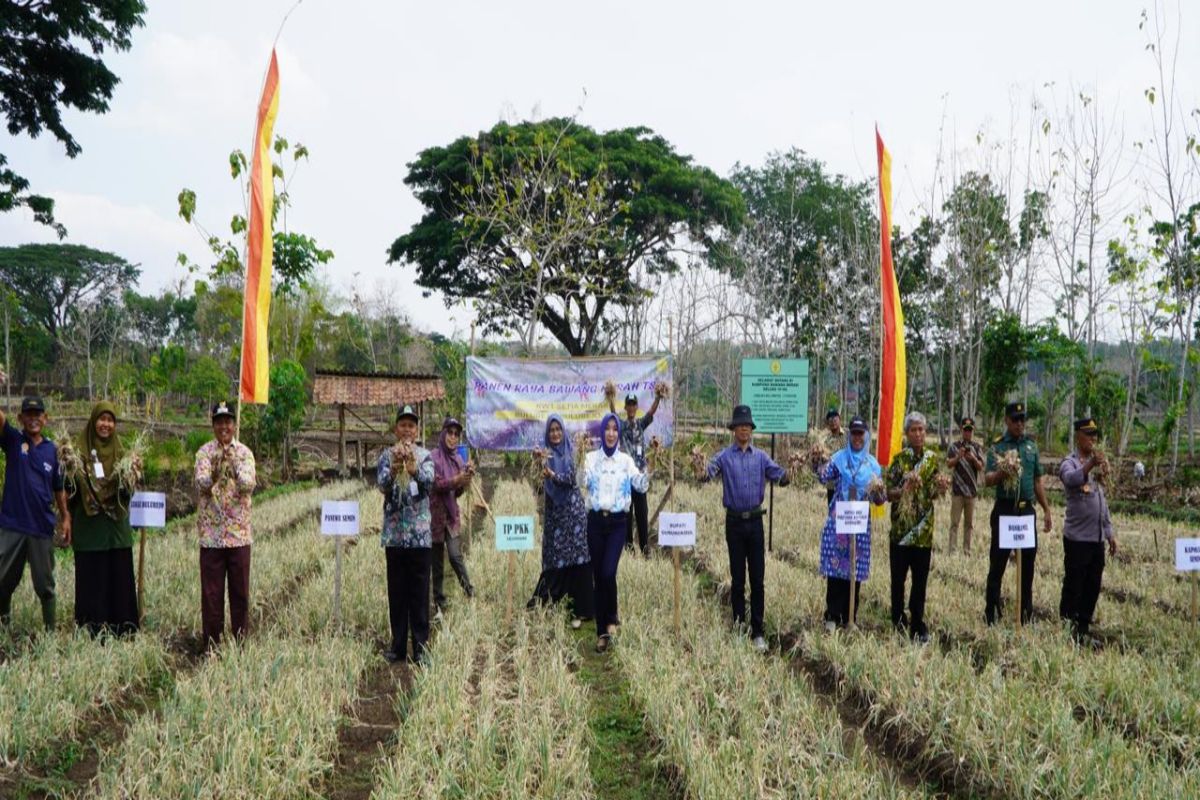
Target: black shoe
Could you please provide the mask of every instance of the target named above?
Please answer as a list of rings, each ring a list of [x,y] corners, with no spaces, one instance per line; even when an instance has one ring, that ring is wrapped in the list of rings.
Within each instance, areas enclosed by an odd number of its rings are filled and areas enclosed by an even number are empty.
[[[384,658],[389,663],[396,663],[404,659],[404,656],[397,652],[395,649],[390,648],[384,652]]]

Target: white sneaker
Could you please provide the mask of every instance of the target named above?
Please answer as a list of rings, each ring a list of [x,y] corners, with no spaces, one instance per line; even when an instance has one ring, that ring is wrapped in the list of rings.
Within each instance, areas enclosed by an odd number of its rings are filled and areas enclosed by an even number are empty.
[[[752,646],[757,652],[764,653],[768,651],[768,646],[763,636],[757,636],[752,641]]]
[[[836,622],[830,621],[826,621],[824,627],[826,632],[831,634],[835,632],[837,628]]]

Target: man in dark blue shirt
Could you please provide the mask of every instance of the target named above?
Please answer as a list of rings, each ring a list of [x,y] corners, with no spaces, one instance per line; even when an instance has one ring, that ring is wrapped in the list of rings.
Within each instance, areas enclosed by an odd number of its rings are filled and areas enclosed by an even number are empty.
[[[733,431],[734,442],[711,459],[705,470],[697,476],[703,483],[720,476],[723,488],[723,501],[726,511],[726,537],[729,554],[731,578],[731,603],[735,625],[745,625],[745,582],[749,572],[751,614],[750,625],[753,647],[761,652],[767,650],[764,633],[765,593],[764,589],[765,553],[762,518],[765,512],[762,506],[766,484],[771,481],[785,487],[788,483],[787,473],[763,451],[752,446],[752,433],[755,427],[749,405],[737,405],[728,427]]]
[[[3,498],[0,502],[0,624],[8,624],[11,612],[11,598],[23,575],[25,564],[29,563],[34,590],[41,602],[43,622],[47,630],[53,630],[55,623],[55,594],[53,541],[56,505],[61,515],[64,538],[69,545],[71,534],[71,518],[67,506],[62,472],[55,444],[42,435],[47,419],[44,403],[40,397],[25,397],[18,417],[22,429],[15,429],[0,410],[0,442],[6,457]]]

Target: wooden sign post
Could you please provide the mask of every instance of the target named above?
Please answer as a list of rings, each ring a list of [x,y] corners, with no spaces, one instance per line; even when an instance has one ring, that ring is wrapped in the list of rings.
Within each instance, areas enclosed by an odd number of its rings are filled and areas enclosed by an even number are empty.
[[[333,537],[335,542],[335,562],[332,621],[335,629],[339,629],[341,625],[340,605],[343,541],[344,537],[351,537],[359,535],[360,513],[358,501],[323,501],[321,508],[321,535]]]
[[[999,516],[999,549],[1018,550],[1016,561],[1016,626],[1019,630],[1023,626],[1022,615],[1022,577],[1023,559],[1021,550],[1036,548],[1036,517],[1032,515]]]
[[[1176,570],[1190,573],[1191,597],[1191,618],[1194,625],[1200,618],[1200,538],[1179,538],[1175,540],[1176,550]]]
[[[516,559],[517,552],[533,550],[535,545],[535,518],[531,516],[504,516],[495,518],[495,550],[507,553],[507,578],[505,616],[505,626],[511,626],[513,610],[513,599],[515,583]]]
[[[165,493],[143,492],[136,492],[130,500],[130,526],[139,531],[139,546],[137,572],[137,597],[139,620],[139,626],[144,618],[144,577],[145,555],[145,528],[164,528],[166,524],[166,497]]]
[[[659,527],[658,540],[660,546],[672,548],[674,572],[674,623],[677,636],[682,635],[681,614],[681,576],[680,549],[684,547],[694,547],[696,543],[696,516],[695,512],[677,513],[663,512],[658,518]]]
[[[848,501],[837,501],[834,508],[835,520],[835,535],[849,537],[849,565],[848,569],[849,587],[849,606],[848,625],[852,627],[856,626],[856,593],[857,575],[856,542],[858,535],[869,533],[870,502],[861,500],[850,500]]]

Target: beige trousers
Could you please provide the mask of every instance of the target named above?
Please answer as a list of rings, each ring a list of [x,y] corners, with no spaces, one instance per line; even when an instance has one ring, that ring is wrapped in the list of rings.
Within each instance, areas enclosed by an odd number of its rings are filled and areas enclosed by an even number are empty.
[[[954,495],[951,502],[949,540],[949,551],[952,552],[956,549],[957,535],[961,518],[963,525],[963,552],[970,552],[973,530],[974,512],[977,498]]]

